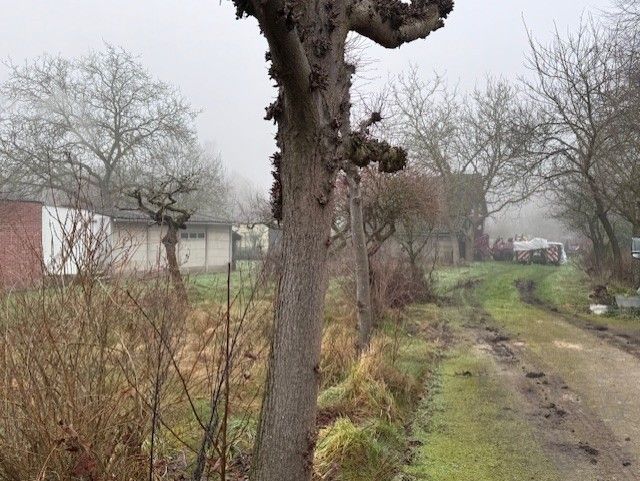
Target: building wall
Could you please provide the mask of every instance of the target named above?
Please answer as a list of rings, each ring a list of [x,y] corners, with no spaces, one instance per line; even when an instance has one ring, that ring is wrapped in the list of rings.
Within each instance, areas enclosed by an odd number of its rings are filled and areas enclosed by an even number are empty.
[[[42,255],[46,272],[50,275],[59,276],[76,275],[80,271],[89,269],[94,270],[108,263],[110,250],[109,241],[111,234],[111,222],[109,218],[86,210],[47,206],[42,206]]]
[[[210,270],[218,270],[225,269],[228,263],[232,262],[232,232],[230,226],[218,225],[208,226],[207,235],[207,268]]]
[[[149,269],[148,256],[148,230],[146,226],[135,224],[127,224],[123,225],[113,224],[112,242],[114,246],[113,259],[114,266],[116,270],[138,271],[145,271]]]
[[[231,230],[229,225],[191,225],[185,230],[180,231],[177,253],[182,270],[186,272],[195,272],[224,270],[231,259]],[[128,272],[136,271],[142,272],[166,268],[166,258],[162,238],[166,231],[164,227],[139,223],[115,223],[114,228],[113,239],[118,248],[119,266],[120,270]]]
[[[23,288],[38,281],[42,278],[42,237],[41,233],[42,225],[41,219],[42,213],[42,204],[34,202],[28,202],[6,201],[0,200],[0,288],[8,289],[15,288]]]

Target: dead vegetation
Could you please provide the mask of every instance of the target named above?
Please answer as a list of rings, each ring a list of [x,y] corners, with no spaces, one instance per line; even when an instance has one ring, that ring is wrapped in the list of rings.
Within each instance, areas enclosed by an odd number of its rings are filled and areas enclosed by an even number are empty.
[[[258,282],[232,296],[229,288],[227,303],[210,301],[190,309],[179,300],[165,275],[147,280],[112,278],[107,282],[86,275],[69,287],[60,282],[32,291],[4,295],[0,301],[4,348],[0,354],[0,478],[8,480],[197,479],[237,479],[231,473],[247,470],[242,445],[253,437],[251,421],[258,407],[263,380],[271,307],[257,291]]]
[[[0,479],[14,481],[134,479],[165,480],[240,480],[247,476],[253,452],[264,385],[273,311],[273,262],[247,272],[215,276],[190,288],[190,304],[177,294],[167,273],[139,278],[99,275],[110,272],[107,253],[93,247],[101,236],[83,237],[88,255],[78,259],[79,275],[72,280],[50,278],[37,289],[1,294],[0,315],[4,347],[0,355]],[[391,479],[400,464],[402,450],[402,427],[420,395],[435,352],[424,331],[404,312],[404,307],[420,299],[410,273],[398,259],[376,266],[375,298],[380,320],[369,350],[358,356],[356,322],[350,273],[332,283],[327,305],[322,345],[320,411],[316,422],[320,435],[315,460],[318,479]],[[364,462],[369,467],[359,475],[356,467]]]

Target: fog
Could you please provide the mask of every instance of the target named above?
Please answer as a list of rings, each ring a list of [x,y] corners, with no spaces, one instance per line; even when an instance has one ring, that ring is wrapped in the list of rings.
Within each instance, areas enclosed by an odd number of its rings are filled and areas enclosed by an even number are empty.
[[[179,87],[184,94],[201,112],[198,127],[202,142],[215,142],[230,175],[265,190],[271,182],[268,158],[274,150],[273,127],[263,120],[264,108],[273,97],[274,91],[268,78],[264,58],[266,46],[253,19],[237,21],[230,1],[205,0],[169,1],[148,0],[107,2],[67,0],[53,2],[42,0],[2,0],[0,22],[0,57],[18,62],[47,52],[72,57],[103,47],[103,42],[121,46],[137,55],[154,75]],[[527,73],[523,66],[523,55],[527,47],[525,23],[537,38],[545,40],[556,25],[561,31],[576,25],[582,12],[598,13],[609,6],[609,0],[586,0],[564,1],[493,0],[483,1],[459,0],[445,27],[427,39],[390,52],[373,45],[367,52],[368,57],[376,60],[367,73],[368,82],[361,86],[364,90],[376,90],[391,77],[414,65],[424,77],[440,71],[463,89],[471,88],[489,74],[514,79]],[[6,78],[7,69],[0,65],[0,82]]]
[[[518,207],[513,207],[497,214],[486,222],[486,232],[493,238],[502,237],[507,239],[517,235],[524,235],[528,238],[540,237],[556,241],[563,241],[572,235],[561,223],[553,218],[553,206],[550,200],[541,195]]]

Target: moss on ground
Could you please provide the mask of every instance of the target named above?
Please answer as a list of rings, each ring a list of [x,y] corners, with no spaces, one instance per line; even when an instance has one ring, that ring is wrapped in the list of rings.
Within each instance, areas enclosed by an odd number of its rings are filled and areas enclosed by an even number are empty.
[[[413,443],[419,445],[410,464],[405,468],[406,478],[418,480],[451,481],[517,481],[534,479],[538,481],[554,481],[560,478],[534,437],[533,428],[517,414],[520,400],[517,395],[502,384],[494,361],[490,355],[464,342],[455,347],[443,361],[430,388],[430,396],[425,399],[415,419],[412,431]],[[489,319],[485,311],[500,318],[494,322],[503,326],[509,323],[528,323],[537,315],[534,308],[522,304],[515,282],[523,273],[523,268],[511,264],[483,263],[464,268],[441,270],[438,275],[440,293],[450,300],[441,306],[426,306],[421,309],[425,317],[445,322],[454,332],[461,332],[466,326]],[[525,276],[543,280],[551,268],[540,266],[532,266]]]
[[[405,470],[409,479],[443,481],[521,481],[525,480],[552,481],[560,479],[533,436],[530,426],[515,414],[518,401],[514,394],[501,386],[492,360],[479,352],[469,351],[468,346],[460,346],[442,364],[438,372],[431,397],[425,401],[417,416],[413,429],[414,443],[423,445],[416,451],[413,461]]]

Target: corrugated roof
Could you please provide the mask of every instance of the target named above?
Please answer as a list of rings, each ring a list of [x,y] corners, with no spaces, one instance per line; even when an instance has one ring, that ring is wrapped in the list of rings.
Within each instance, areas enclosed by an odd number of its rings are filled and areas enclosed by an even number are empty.
[[[43,202],[38,200],[33,200],[33,199],[17,197],[6,195],[0,193],[0,202],[10,202],[31,203],[36,203],[42,205],[43,205]]]
[[[104,210],[97,213],[108,216],[116,221],[127,222],[152,222],[150,218],[143,212],[135,210],[116,210],[106,211]],[[187,223],[188,224],[205,224],[232,225],[233,223],[229,220],[203,214],[193,214]]]

